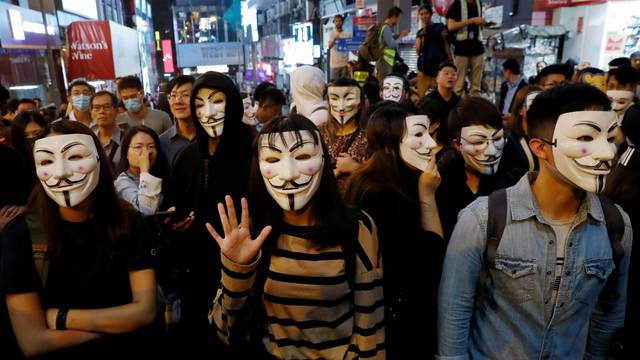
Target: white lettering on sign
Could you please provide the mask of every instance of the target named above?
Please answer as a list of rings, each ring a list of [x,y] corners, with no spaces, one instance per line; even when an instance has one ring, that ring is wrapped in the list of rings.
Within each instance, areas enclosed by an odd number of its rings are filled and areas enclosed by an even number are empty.
[[[71,51],[71,58],[74,60],[93,60],[93,52],[83,52],[83,50],[109,50],[108,44],[104,40],[99,42],[88,43],[76,41],[71,43],[70,47]]]

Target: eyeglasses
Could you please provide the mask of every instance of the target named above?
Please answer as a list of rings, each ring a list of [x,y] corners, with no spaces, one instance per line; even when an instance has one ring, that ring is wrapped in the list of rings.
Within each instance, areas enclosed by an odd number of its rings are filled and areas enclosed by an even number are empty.
[[[190,99],[190,94],[170,94],[168,98],[171,101],[176,101],[181,99],[188,100]]]
[[[505,141],[504,137],[499,137],[491,139],[489,138],[479,139],[475,139],[472,141],[461,137],[461,139],[468,144],[472,145],[479,151],[483,151],[488,148],[489,144],[492,143],[494,147],[498,150],[504,149]]]
[[[100,105],[93,105],[91,108],[92,111],[109,110],[114,108],[114,105],[112,104],[104,104]]]

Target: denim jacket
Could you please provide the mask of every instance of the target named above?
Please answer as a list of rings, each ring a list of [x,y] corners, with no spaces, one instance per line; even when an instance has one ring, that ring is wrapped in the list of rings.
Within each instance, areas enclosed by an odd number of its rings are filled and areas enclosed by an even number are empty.
[[[551,300],[555,274],[556,252],[555,235],[551,227],[541,214],[531,191],[530,175],[526,175],[514,186],[507,189],[508,216],[504,233],[496,253],[495,266],[485,275],[484,253],[486,245],[488,197],[480,197],[459,213],[459,219],[448,245],[439,292],[439,359],[603,359],[608,351],[613,334],[623,326],[628,272],[632,238],[632,232],[629,217],[618,207],[623,215],[625,228],[622,244],[624,256],[616,273],[602,208],[596,195],[588,193],[582,202],[566,240],[564,267],[555,305]]]

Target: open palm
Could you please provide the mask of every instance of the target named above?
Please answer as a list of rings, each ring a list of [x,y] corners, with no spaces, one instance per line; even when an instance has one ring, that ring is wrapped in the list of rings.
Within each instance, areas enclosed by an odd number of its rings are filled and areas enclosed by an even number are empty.
[[[221,237],[209,222],[205,225],[211,235],[217,242],[220,247],[222,254],[230,260],[236,263],[245,265],[254,261],[262,245],[268,236],[272,228],[268,226],[263,229],[256,239],[251,239],[250,226],[250,219],[247,199],[241,198],[241,220],[239,225],[237,219],[233,202],[230,196],[225,196],[226,212],[223,203],[218,203],[218,210],[225,237]]]

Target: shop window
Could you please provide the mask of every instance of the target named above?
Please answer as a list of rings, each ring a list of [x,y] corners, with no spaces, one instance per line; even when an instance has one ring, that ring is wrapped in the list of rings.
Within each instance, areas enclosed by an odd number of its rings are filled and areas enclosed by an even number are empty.
[[[238,30],[234,24],[225,21],[224,17],[224,13],[217,11],[176,11],[177,29],[178,44],[203,43],[233,42],[238,41]]]

